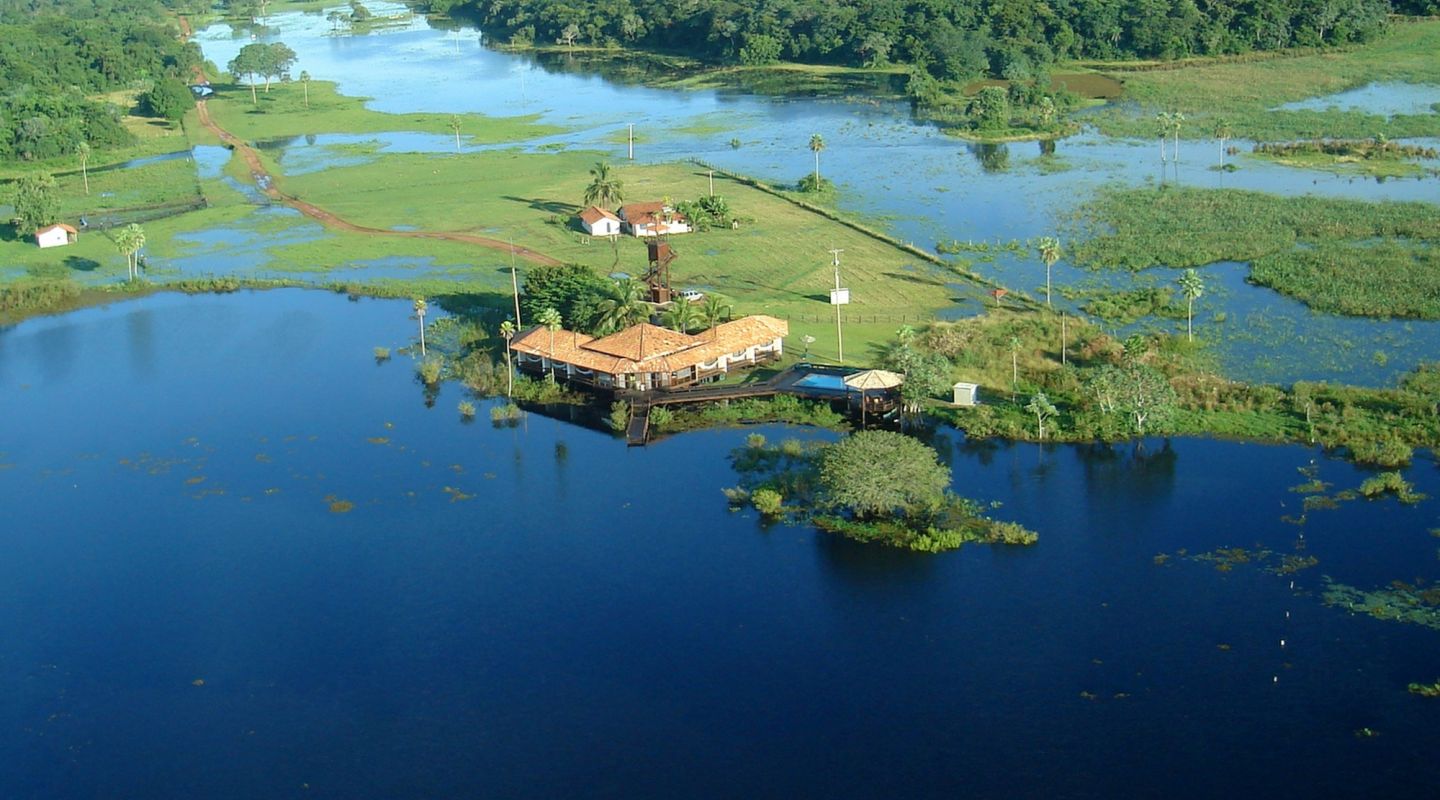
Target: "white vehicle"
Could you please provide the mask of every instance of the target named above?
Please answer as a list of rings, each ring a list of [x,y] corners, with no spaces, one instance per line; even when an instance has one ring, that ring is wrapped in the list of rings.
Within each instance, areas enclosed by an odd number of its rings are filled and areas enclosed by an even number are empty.
[[[689,302],[693,303],[701,301],[705,297],[704,293],[693,289],[687,289],[679,293],[680,298]]]

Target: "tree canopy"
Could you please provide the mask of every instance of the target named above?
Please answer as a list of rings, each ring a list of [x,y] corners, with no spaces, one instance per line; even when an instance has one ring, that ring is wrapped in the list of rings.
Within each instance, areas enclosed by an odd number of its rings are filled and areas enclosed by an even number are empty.
[[[820,459],[820,480],[828,501],[861,517],[907,515],[932,511],[943,504],[950,481],[950,470],[940,462],[935,451],[917,439],[889,431],[874,430],[858,432],[824,449]]]

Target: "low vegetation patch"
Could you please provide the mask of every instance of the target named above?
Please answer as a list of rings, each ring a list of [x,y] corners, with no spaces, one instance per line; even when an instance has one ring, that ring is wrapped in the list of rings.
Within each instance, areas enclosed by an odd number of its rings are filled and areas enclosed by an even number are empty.
[[[1251,261],[1253,281],[1294,297],[1320,310],[1362,316],[1440,318],[1440,216],[1433,205],[1415,202],[1369,202],[1304,196],[1286,197],[1256,192],[1167,187],[1159,190],[1145,188],[1104,190],[1079,209],[1080,242],[1073,250],[1074,263],[1085,267],[1141,270],[1156,266],[1195,267],[1226,260]]]
[[[752,435],[745,446],[732,452],[732,463],[741,476],[741,486],[724,491],[732,506],[749,502],[766,518],[809,522],[824,531],[862,542],[871,542],[930,553],[955,549],[967,542],[1027,545],[1036,543],[1038,535],[1015,524],[986,518],[978,504],[949,492],[950,472],[928,445],[902,434],[884,431],[861,431],[832,444],[788,440],[770,446],[762,435]]]

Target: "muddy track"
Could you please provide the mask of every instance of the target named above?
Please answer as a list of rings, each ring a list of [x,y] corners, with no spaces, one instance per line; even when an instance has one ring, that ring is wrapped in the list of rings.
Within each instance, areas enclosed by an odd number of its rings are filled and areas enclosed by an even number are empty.
[[[507,242],[471,233],[440,231],[401,231],[380,229],[354,224],[322,208],[283,193],[275,185],[275,181],[265,168],[255,150],[217,124],[209,114],[206,101],[201,99],[195,104],[200,122],[223,142],[243,158],[257,187],[269,198],[297,210],[331,228],[367,235],[401,238],[443,240],[475,245],[503,252],[511,252],[517,257],[536,264],[557,265],[563,262],[550,256],[522,247],[513,246]]]

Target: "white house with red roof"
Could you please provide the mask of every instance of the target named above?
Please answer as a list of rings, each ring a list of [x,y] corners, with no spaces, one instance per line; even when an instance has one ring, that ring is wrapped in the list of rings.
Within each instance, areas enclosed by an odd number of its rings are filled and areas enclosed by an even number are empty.
[[[689,233],[691,229],[687,219],[661,200],[656,202],[632,203],[621,207],[619,215],[634,237],[645,237],[670,234]]]
[[[608,210],[594,206],[589,206],[579,213],[579,217],[585,231],[594,236],[608,236],[617,235],[622,232],[622,222],[620,218]]]
[[[35,236],[38,247],[45,248],[64,246],[75,243],[78,239],[77,229],[64,223],[56,223],[36,229]]]

